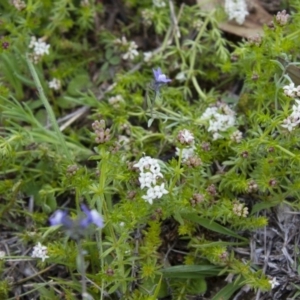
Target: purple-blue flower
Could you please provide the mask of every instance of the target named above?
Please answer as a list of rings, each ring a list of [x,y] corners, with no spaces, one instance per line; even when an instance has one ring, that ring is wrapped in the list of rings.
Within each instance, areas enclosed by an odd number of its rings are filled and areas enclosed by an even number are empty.
[[[81,206],[82,211],[86,214],[86,218],[82,219],[80,222],[80,223],[82,227],[86,227],[92,223],[101,228],[103,227],[103,219],[101,215],[95,210],[89,210],[83,203]]]
[[[53,214],[49,219],[49,223],[50,221],[51,226],[62,225],[68,228],[72,226],[73,222],[67,214],[67,212],[66,211],[58,210],[57,211],[53,213]]]
[[[165,74],[164,75],[159,67],[157,69],[153,69],[154,78],[156,86],[157,85],[165,84],[172,81],[170,80],[172,79],[167,78]]]
[[[87,228],[92,223],[101,228],[104,226],[103,223],[103,219],[101,215],[95,210],[89,210],[86,205],[82,204],[81,207],[82,210],[86,216],[87,217],[81,218],[83,217],[78,217],[77,219],[73,220],[68,216],[67,212],[61,210],[57,210],[49,219],[51,226],[59,225],[63,225],[66,228],[72,230],[78,230]]]

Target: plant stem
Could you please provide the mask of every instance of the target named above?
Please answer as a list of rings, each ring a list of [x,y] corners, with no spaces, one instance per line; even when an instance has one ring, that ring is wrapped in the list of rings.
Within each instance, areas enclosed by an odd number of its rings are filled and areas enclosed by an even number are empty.
[[[63,135],[60,130],[58,124],[51,106],[47,98],[46,97],[42,86],[36,71],[33,65],[28,56],[26,56],[26,60],[32,76],[39,93],[40,98],[46,110],[49,117],[54,130],[56,132],[60,147],[58,147],[58,150],[62,152],[70,161],[72,161],[70,153],[67,147],[66,142]]]
[[[77,260],[78,268],[81,275],[82,297],[82,299],[86,299],[87,297],[86,279],[85,270],[85,263],[84,258],[83,251],[80,239],[77,239],[77,245],[78,249]]]

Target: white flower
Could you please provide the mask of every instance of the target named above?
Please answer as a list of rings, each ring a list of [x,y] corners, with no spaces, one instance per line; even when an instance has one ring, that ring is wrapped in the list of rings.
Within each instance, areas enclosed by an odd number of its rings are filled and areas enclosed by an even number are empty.
[[[108,103],[114,107],[117,108],[119,107],[119,103],[124,102],[124,100],[122,96],[121,95],[118,95],[111,97],[108,99]]]
[[[150,9],[145,9],[141,11],[142,19],[144,25],[146,26],[150,26],[152,23],[152,22],[154,15],[154,11]]]
[[[194,146],[182,149],[182,155],[181,153],[182,157],[181,155],[182,159],[182,162],[186,162],[189,158],[193,157],[194,155],[195,146],[193,145]],[[176,147],[176,156],[179,156],[180,152],[180,149]]]
[[[130,140],[127,136],[123,135],[119,135],[118,138],[118,142],[125,150],[129,151],[130,149]]]
[[[164,0],[152,0],[154,6],[160,8],[161,8],[166,6],[166,2],[165,4]]]
[[[50,45],[46,44],[45,42],[40,39],[37,40],[39,41],[34,42],[33,48],[33,52],[37,55],[42,56],[46,54],[49,54],[49,51]]]
[[[299,85],[295,88],[295,92],[296,96],[300,96],[300,85]]]
[[[228,115],[218,114],[215,121],[214,119],[209,120],[209,126],[208,131],[216,132],[219,131],[225,131],[229,128],[233,126],[234,126],[235,121],[235,117],[233,116]]]
[[[16,9],[20,11],[24,9],[25,7],[26,9],[26,3],[24,1],[20,0],[12,0],[11,3],[14,7],[15,6]]]
[[[153,56],[153,52],[145,52],[143,53],[144,57],[144,61],[146,62],[149,62]]]
[[[216,132],[220,130],[222,128],[221,121],[219,120],[215,120],[211,119],[213,120],[209,120],[209,123],[208,132],[213,131],[211,132]]]
[[[185,81],[186,80],[186,76],[185,72],[180,72],[176,75],[175,79],[179,81]]]
[[[149,188],[146,195],[145,195],[141,197],[149,203],[149,204],[153,204],[153,200],[155,199],[154,195],[153,188]]]
[[[205,121],[203,120],[208,120],[212,117],[216,115],[218,111],[218,108],[216,107],[208,107],[202,115],[200,119],[200,120]]]
[[[235,125],[235,113],[227,104],[223,103],[221,103],[214,107],[208,107],[205,111],[200,118],[200,121],[209,121],[208,124],[208,132],[212,132],[214,141],[215,140],[221,138],[222,136],[219,132],[224,132]]]
[[[242,24],[244,23],[246,17],[249,13],[247,9],[247,4],[245,0],[225,0],[225,11],[228,16],[229,20],[235,19],[237,23],[241,25]]]
[[[136,50],[137,48],[137,44],[133,41],[129,44],[128,50],[124,55],[123,53],[122,58],[125,60],[129,59],[130,60],[134,60],[132,59],[136,58],[134,57],[139,55],[138,51]]]
[[[140,159],[139,162],[133,165],[135,168],[139,168],[140,172],[144,172],[144,169],[150,170],[151,166],[155,166],[153,167],[156,168],[158,164],[157,160],[152,158],[149,156],[145,156]]]
[[[237,130],[231,134],[230,139],[235,142],[238,143],[240,143],[242,139],[243,135],[242,137],[242,132],[238,130]]]
[[[150,167],[150,170],[155,177],[163,177],[162,173],[159,171],[161,170],[160,165],[159,166],[157,159],[155,162],[154,161]]]
[[[145,187],[151,188],[151,184],[156,184],[156,176],[150,172],[145,172],[147,173],[140,173],[140,175],[139,180],[141,189],[143,189]]]
[[[82,0],[80,3],[81,6],[84,7],[88,7],[90,5],[89,0]]]
[[[31,59],[32,59],[34,63],[38,63],[40,61],[41,57],[47,54],[48,56],[50,45],[48,44],[46,44],[42,38],[39,38],[37,41],[36,37],[32,36],[31,39],[29,46],[29,48],[33,49],[33,53],[31,55]]]
[[[294,105],[293,105],[292,109],[293,111],[291,115],[291,117],[296,118],[300,118],[300,101],[299,99],[295,99],[296,104]]]
[[[151,204],[153,203],[153,199],[160,198],[163,194],[167,194],[168,192],[164,187],[164,182],[160,185],[156,185],[156,182],[158,177],[163,178],[163,176],[161,172],[160,171],[161,169],[157,159],[154,159],[149,156],[145,156],[140,159],[138,163],[134,164],[134,168],[139,168],[140,172],[139,180],[141,189],[145,188],[146,186],[148,189],[146,194],[141,197]]]
[[[151,204],[152,204],[154,199],[158,198],[158,199],[162,197],[163,194],[168,194],[168,191],[164,188],[164,184],[163,182],[160,186],[158,185],[151,187],[147,190],[147,194],[141,197],[144,199]]]
[[[283,88],[285,96],[286,94],[289,97],[295,97],[295,93],[298,92],[297,88],[295,88],[295,86],[293,82],[292,81],[289,85],[285,85]]]
[[[50,88],[55,90],[59,90],[61,88],[61,84],[60,80],[59,80],[55,78],[52,79],[52,80],[48,82],[49,89]]]
[[[179,131],[178,136],[178,140],[179,140],[181,144],[189,144],[193,143],[194,139],[194,137],[190,131],[186,129],[182,129],[184,130]]]
[[[220,107],[222,110],[226,115],[234,117],[235,116],[235,112],[225,103],[221,103],[220,106]]]
[[[115,44],[117,45],[121,45],[126,46],[128,44],[127,40],[125,36],[121,36],[123,37],[120,39],[119,38],[114,41]]]
[[[162,197],[164,194],[168,194],[168,191],[165,189],[164,184],[163,182],[160,186],[156,185],[153,189],[156,197],[154,198],[158,198],[158,199]]]
[[[213,140],[216,140],[222,138],[222,135],[217,132],[214,132],[213,135]]]
[[[272,289],[280,285],[280,284],[276,279],[276,277],[272,278],[270,281],[269,279],[269,283],[271,284]]]
[[[46,258],[49,258],[49,256],[47,256],[47,247],[40,244],[42,243],[38,242],[38,243],[33,249],[33,253],[32,251],[31,257],[36,258],[41,258],[43,262],[44,262]]]
[[[246,218],[248,216],[249,212],[248,213],[248,208],[243,205],[245,204],[239,203],[235,203],[233,207],[233,213],[237,215],[238,216]]]
[[[132,60],[136,57],[134,56],[138,56],[138,51],[133,49],[130,49],[128,52],[122,55],[122,58],[125,60],[130,59],[128,60]]]
[[[300,119],[292,117],[293,116],[290,116],[288,117],[284,120],[282,125],[280,126],[284,128],[285,128],[289,131],[291,132],[299,123],[300,121]]]

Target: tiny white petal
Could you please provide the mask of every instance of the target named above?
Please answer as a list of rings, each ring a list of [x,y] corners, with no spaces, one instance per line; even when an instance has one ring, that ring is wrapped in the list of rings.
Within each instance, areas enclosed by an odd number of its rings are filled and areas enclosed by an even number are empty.
[[[43,262],[44,262],[46,258],[49,258],[49,256],[47,256],[47,247],[42,245],[39,241],[38,243],[35,247],[34,245],[33,251],[31,255],[31,257],[36,258],[41,258]]]

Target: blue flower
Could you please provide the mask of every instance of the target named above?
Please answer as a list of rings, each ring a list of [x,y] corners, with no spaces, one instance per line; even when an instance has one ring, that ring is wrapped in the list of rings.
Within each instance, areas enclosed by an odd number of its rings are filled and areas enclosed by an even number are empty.
[[[73,220],[68,216],[67,212],[61,210],[57,210],[49,219],[51,226],[59,225],[63,225],[66,229],[73,230],[81,230],[86,228],[92,223],[101,228],[104,226],[103,223],[103,219],[101,215],[95,210],[90,210],[83,204],[82,203],[81,208],[82,210],[86,216],[87,217],[81,218],[83,217],[78,217],[77,219]]]
[[[51,226],[62,225],[65,227],[69,228],[72,227],[73,223],[73,222],[67,214],[67,211],[57,210],[49,219]]]
[[[156,68],[158,69],[153,69],[154,78],[155,82],[155,85],[160,85],[165,84],[172,81],[170,80],[172,79],[167,78],[165,74],[163,74],[160,68]]]
[[[86,218],[82,219],[80,222],[81,226],[85,228],[86,227],[90,224],[92,223],[101,228],[103,227],[103,219],[101,215],[95,210],[91,210],[91,212],[83,203],[81,206],[82,211],[86,214]]]

